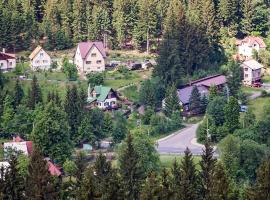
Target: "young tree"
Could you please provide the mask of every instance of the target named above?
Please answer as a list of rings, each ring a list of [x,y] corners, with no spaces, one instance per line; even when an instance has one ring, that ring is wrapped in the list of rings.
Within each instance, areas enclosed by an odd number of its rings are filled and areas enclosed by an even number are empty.
[[[159,177],[153,172],[149,174],[149,175],[146,179],[145,184],[144,184],[141,192],[140,199],[145,200],[150,200],[159,199],[161,196],[161,185]]]
[[[111,115],[109,113],[105,113],[104,118],[104,120],[102,130],[103,132],[105,137],[109,137],[112,136],[113,128],[113,123]]]
[[[181,175],[181,179],[180,192],[181,196],[180,199],[187,200],[194,200],[198,199],[200,195],[199,193],[199,189],[198,180],[199,182],[197,171],[195,165],[193,161],[192,155],[189,149],[188,148],[185,150],[185,154],[183,159],[180,164]]]
[[[77,80],[77,75],[78,77],[77,73],[78,73],[76,66],[74,64],[70,63],[69,62],[68,58],[64,58],[63,61],[63,71],[66,75],[69,81],[70,80]]]
[[[21,174],[19,173],[18,164],[17,158],[13,155],[10,159],[9,162],[9,166],[6,170],[4,177],[4,182],[2,190],[3,194],[3,199],[15,200],[20,199],[25,199],[24,197],[25,187],[24,180]]]
[[[176,85],[172,85],[172,86],[167,88],[165,102],[165,106],[164,111],[166,115],[170,117],[171,116],[173,112],[180,111],[179,97],[178,96],[177,90],[175,86]]]
[[[211,101],[218,96],[218,92],[217,87],[216,85],[211,85],[209,89],[209,98],[208,96],[209,102]]]
[[[67,123],[66,116],[64,112],[54,104],[51,102],[46,105],[43,112],[38,113],[34,122],[34,126],[32,134],[33,140],[36,146],[46,155],[57,162],[64,163],[65,160],[71,156],[72,146],[70,139],[70,129]]]
[[[223,125],[224,121],[225,121],[224,112],[224,106],[226,105],[226,101],[221,97],[217,97],[210,101],[207,107],[207,113],[210,117],[213,122],[214,125],[219,126]]]
[[[52,199],[50,200],[57,198],[58,195],[56,189],[53,179],[50,174],[48,170],[48,167],[47,162],[44,158],[39,150],[35,148],[31,156],[28,168],[28,174],[26,178],[26,192],[25,194],[27,199],[40,199],[38,200],[45,199]]]
[[[119,153],[119,171],[121,178],[123,182],[122,183],[125,198],[130,199],[137,199],[139,198],[139,194],[141,183],[144,177],[143,175],[143,171],[139,166],[139,156],[135,149],[133,142],[133,138],[131,134],[128,134],[125,143],[126,143],[122,148]]]
[[[3,132],[2,135],[7,137],[8,135],[12,133],[13,129],[12,124],[12,120],[14,116],[14,110],[12,104],[12,100],[11,96],[7,95],[6,96],[4,102],[3,111],[3,115],[1,117],[1,122],[0,124]]]
[[[104,82],[104,74],[100,73],[89,73],[88,75],[87,73],[88,83],[88,85],[89,83],[92,87],[102,85]]]
[[[91,114],[86,113],[84,118],[82,120],[80,125],[78,129],[78,135],[76,139],[76,143],[79,144],[85,141],[86,141],[94,145],[96,141],[96,138],[94,134],[94,128],[92,124],[91,125],[91,120],[89,119],[89,115]]]
[[[201,113],[201,96],[199,91],[197,87],[198,86],[193,86],[193,87],[189,101],[190,103],[189,102],[189,107],[192,113],[192,114],[196,115]]]
[[[229,90],[230,95],[233,96],[237,98],[237,95],[241,85],[241,69],[239,63],[237,63],[232,61],[230,62],[229,62],[227,66],[229,70],[228,73],[229,73],[227,79]]]
[[[232,133],[238,128],[240,124],[239,125],[240,111],[240,107],[238,103],[237,99],[233,98],[235,97],[230,97],[228,102],[225,106],[224,109],[225,125],[231,133]]]
[[[42,103],[42,97],[41,90],[38,83],[36,76],[34,74],[33,79],[31,85],[31,87],[29,91],[28,98],[28,107],[33,110],[34,110],[36,106],[36,104],[41,103]]]
[[[19,78],[18,80],[17,78],[14,90],[14,99],[13,97],[14,101],[14,106],[17,107],[21,102],[24,96],[24,92],[20,84]]]
[[[208,141],[206,141],[203,151],[202,158],[199,164],[200,164],[201,169],[200,173],[201,187],[201,195],[203,199],[208,200],[211,194],[210,195],[210,191],[213,186],[213,175],[217,160],[213,157],[214,155],[214,150],[212,146],[211,147]]]
[[[112,135],[113,139],[113,143],[116,144],[120,143],[127,135],[128,134],[127,123],[126,119],[119,113],[117,113],[115,117],[116,119],[116,120],[113,126]]]

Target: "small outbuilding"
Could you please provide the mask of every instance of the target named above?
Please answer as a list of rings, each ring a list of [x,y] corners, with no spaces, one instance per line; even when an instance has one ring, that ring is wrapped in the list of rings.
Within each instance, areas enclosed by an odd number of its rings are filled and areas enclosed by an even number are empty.
[[[263,65],[262,65],[255,60],[253,59],[249,60],[248,60],[242,63],[241,66],[243,70],[243,83],[246,85],[253,85],[255,83],[259,83],[261,82],[262,72]]]

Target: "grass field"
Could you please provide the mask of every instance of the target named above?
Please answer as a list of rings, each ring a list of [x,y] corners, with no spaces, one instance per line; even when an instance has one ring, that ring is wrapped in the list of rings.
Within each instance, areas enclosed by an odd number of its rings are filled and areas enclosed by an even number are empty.
[[[165,168],[169,168],[172,167],[173,164],[175,160],[179,163],[183,158],[183,156],[181,155],[160,155],[160,158],[161,166]],[[194,162],[196,165],[197,166],[199,167],[198,164],[201,159],[202,158],[198,156],[194,156],[193,158]]]
[[[261,88],[256,88],[252,87],[242,86],[242,91],[247,94],[250,94],[256,92],[260,92],[264,90]]]
[[[262,120],[264,117],[264,113],[265,107],[266,105],[270,105],[270,97],[259,97],[261,98],[257,98],[253,100],[248,103],[249,109],[251,109],[254,113],[256,116],[257,120]]]
[[[126,97],[130,100],[134,102],[138,102],[139,100],[139,96],[138,87],[135,85],[133,85],[121,91],[125,97]]]
[[[264,76],[262,78],[263,83],[270,83],[270,76],[268,75]]]

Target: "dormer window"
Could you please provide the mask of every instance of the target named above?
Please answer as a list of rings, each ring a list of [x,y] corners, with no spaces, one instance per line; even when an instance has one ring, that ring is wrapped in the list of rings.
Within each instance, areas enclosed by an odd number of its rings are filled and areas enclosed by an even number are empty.
[[[43,53],[40,53],[40,56],[43,57]]]
[[[96,57],[98,55],[96,53],[92,53],[91,56],[92,57]]]

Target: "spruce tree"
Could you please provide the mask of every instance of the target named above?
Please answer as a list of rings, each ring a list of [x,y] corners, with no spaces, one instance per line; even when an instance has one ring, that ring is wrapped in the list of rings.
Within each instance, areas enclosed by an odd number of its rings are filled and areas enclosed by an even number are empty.
[[[199,91],[197,87],[198,86],[194,86],[192,90],[191,95],[189,101],[189,106],[191,113],[196,115],[201,113],[201,96]]]
[[[232,61],[231,61],[228,63],[229,75],[227,78],[227,79],[229,90],[230,95],[235,97],[237,98],[238,93],[241,86],[241,73],[242,75],[240,64]]]
[[[56,199],[58,195],[56,189],[53,179],[50,174],[48,170],[48,166],[47,162],[43,157],[41,153],[38,149],[35,148],[31,156],[28,168],[28,174],[26,178],[26,199],[33,200],[40,200],[47,199],[51,200]]]
[[[173,195],[172,190],[171,178],[169,173],[167,169],[166,171],[166,167],[165,169],[164,167],[161,173],[161,197],[159,198],[164,199],[171,199],[172,195]]]
[[[173,163],[173,165],[171,169],[172,178],[171,180],[171,184],[172,194],[175,200],[176,199],[180,199],[181,195],[182,195],[181,192],[180,188],[181,186],[181,174],[180,165],[177,163],[176,158]]]
[[[232,134],[239,126],[240,125],[239,121],[240,117],[240,107],[236,98],[232,97],[230,97],[228,102],[225,106],[224,109],[225,125]]]
[[[127,135],[128,133],[127,122],[125,118],[119,113],[115,115],[116,119],[116,120],[114,124],[113,125],[112,136],[113,140],[113,144],[117,144],[121,142]]]
[[[183,160],[181,160],[180,167],[181,173],[181,177],[180,194],[181,194],[179,199],[182,200],[197,200],[199,197],[200,196],[199,191],[199,179],[197,171],[193,160],[192,155],[189,149],[188,148],[185,150],[185,154]]]
[[[217,87],[216,85],[211,85],[209,91],[209,101],[211,101],[216,97],[218,96],[218,92]]]
[[[157,173],[151,172],[147,178],[146,177],[145,184],[143,186],[140,197],[141,200],[157,200],[161,198],[161,185],[159,177],[155,174]]]
[[[38,83],[37,78],[34,74],[33,79],[31,85],[31,87],[29,91],[28,102],[28,107],[33,110],[34,110],[36,106],[37,105],[35,104],[42,103],[42,97],[41,90]]]
[[[13,130],[12,124],[12,120],[15,114],[14,109],[12,105],[12,99],[10,95],[6,95],[5,100],[4,98],[3,111],[3,115],[1,117],[1,121],[0,123],[2,131],[3,131],[2,136],[6,137],[10,135],[8,134],[11,134]]]
[[[172,86],[167,88],[165,102],[165,107],[164,111],[166,115],[170,117],[171,116],[173,112],[180,111],[180,106],[179,99],[176,87],[174,86],[176,85],[172,85]]]
[[[209,199],[211,187],[213,187],[213,175],[217,160],[213,157],[214,155],[214,151],[212,145],[211,147],[208,141],[206,141],[203,151],[202,158],[199,164],[200,164],[201,170],[200,172],[201,188],[202,186],[201,191],[200,193],[203,199],[207,200]]]
[[[242,0],[241,5],[241,9],[243,17],[242,16],[241,25],[241,31],[246,35],[250,35],[253,30],[254,24],[253,25],[253,20],[255,12],[254,1],[250,0]]]
[[[135,150],[132,141],[133,143],[133,138],[131,134],[128,134],[126,140],[126,144],[125,148],[122,149],[122,151],[119,156],[119,172],[122,180],[122,184],[124,192],[125,199],[127,199],[134,200],[139,198],[139,194],[141,183],[143,178],[142,176],[143,172],[142,171],[138,166],[139,160],[139,156]]]
[[[263,161],[257,171],[257,175],[256,182],[253,186],[246,191],[248,198],[246,199],[251,200],[257,200],[266,199],[270,199],[270,192],[269,194],[270,186],[270,161],[269,156],[267,159]]]
[[[4,177],[4,182],[2,190],[3,192],[3,199],[12,200],[19,200],[24,199],[25,187],[24,178],[20,175],[18,167],[18,163],[17,158],[13,155],[12,155],[9,161],[9,166],[6,170]]]
[[[21,102],[24,96],[24,92],[20,84],[19,78],[18,80],[17,78],[16,83],[14,90],[14,104],[16,108]]]
[[[102,130],[104,134],[105,137],[110,137],[112,135],[113,129],[113,123],[111,115],[107,113],[105,113],[104,118],[104,120]]]

